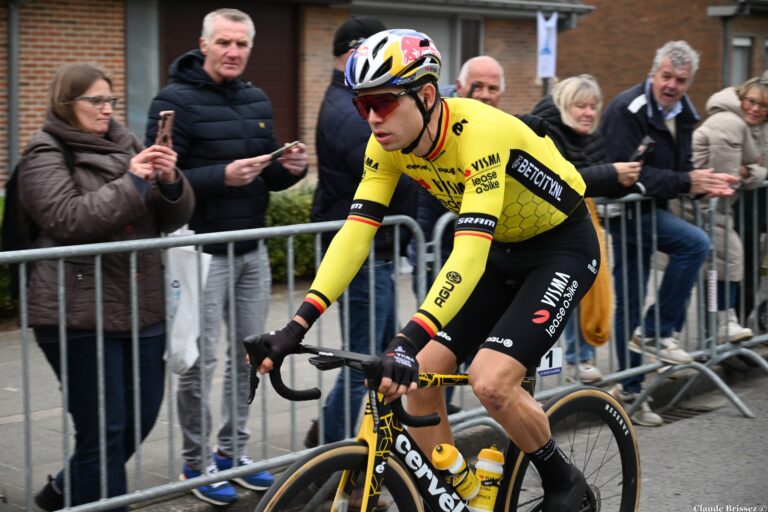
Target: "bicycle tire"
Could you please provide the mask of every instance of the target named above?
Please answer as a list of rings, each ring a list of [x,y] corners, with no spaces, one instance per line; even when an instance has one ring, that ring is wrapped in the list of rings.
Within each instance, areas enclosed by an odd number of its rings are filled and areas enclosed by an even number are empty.
[[[297,461],[284,471],[262,498],[253,512],[290,512],[304,510],[312,512],[330,510],[337,486],[333,481],[345,470],[364,470],[367,464],[368,446],[362,442],[350,441],[343,441],[318,448]],[[399,460],[395,456],[390,456],[384,476],[384,486],[399,511],[425,512],[417,488]],[[323,493],[330,495],[329,500]],[[355,510],[351,505],[349,510]]]
[[[565,392],[550,400],[544,407],[549,417],[553,436],[562,450],[584,474],[589,484],[588,497],[589,505],[583,510],[609,512],[634,512],[639,505],[640,487],[640,464],[636,433],[630,419],[621,405],[608,392],[595,388],[580,388],[574,391]],[[537,472],[529,462],[527,456],[521,452],[513,466],[513,484],[509,486],[504,511],[540,511],[542,495],[541,482]]]

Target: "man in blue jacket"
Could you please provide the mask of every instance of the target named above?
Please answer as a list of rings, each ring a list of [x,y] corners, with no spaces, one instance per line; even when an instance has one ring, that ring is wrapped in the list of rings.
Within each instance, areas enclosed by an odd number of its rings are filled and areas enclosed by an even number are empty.
[[[268,154],[279,147],[274,135],[271,103],[264,92],[241,78],[249,57],[255,34],[253,22],[247,14],[234,9],[218,9],[204,18],[199,48],[179,57],[170,67],[169,84],[161,90],[151,104],[146,135],[147,143],[154,143],[159,111],[174,110],[173,148],[178,154],[178,165],[192,184],[196,197],[196,208],[189,224],[196,234],[263,227],[270,191],[282,190],[296,183],[307,173],[307,156],[303,143],[273,161]],[[200,357],[192,368],[180,376],[177,396],[179,416],[183,434],[183,468],[181,480],[253,462],[244,452],[249,436],[247,425],[248,412],[249,376],[242,339],[250,334],[263,332],[270,292],[271,278],[267,249],[261,240],[234,242],[234,283],[229,282],[227,244],[208,244],[203,250],[213,255],[204,292],[204,331],[200,341]],[[217,448],[212,454],[204,440],[214,437],[208,399],[215,366],[221,321],[229,322],[229,306],[235,307],[235,325],[228,325],[235,333],[235,354],[228,352],[223,390],[221,426],[216,436]],[[192,491],[199,499],[223,506],[236,500],[238,494],[228,482],[200,486]],[[253,490],[265,490],[274,480],[267,471],[235,479],[238,484]],[[228,305],[229,287],[235,288],[235,304]],[[232,382],[236,367],[237,382]]]
[[[733,194],[730,184],[739,180],[725,174],[717,174],[711,169],[693,169],[691,157],[692,132],[699,117],[686,93],[698,68],[700,56],[684,41],[672,41],[657,50],[648,78],[634,87],[619,94],[606,108],[601,127],[606,143],[609,161],[629,161],[645,136],[650,136],[655,142],[653,150],[644,157],[642,170],[636,185],[644,195],[656,199],[656,210],[647,202],[643,203],[640,214],[642,260],[638,258],[635,210],[633,205],[626,207],[627,222],[625,238],[618,219],[606,222],[613,239],[615,293],[618,299],[614,326],[620,370],[628,368],[625,351],[627,338],[631,336],[629,348],[632,352],[629,367],[641,365],[640,353],[646,353],[670,364],[686,364],[692,361],[691,356],[680,347],[676,338],[685,321],[688,299],[710,247],[710,239],[704,231],[666,211],[667,201],[683,194],[721,196]],[[652,252],[652,222],[656,224],[658,250],[670,256],[658,294],[658,304],[651,306],[641,323],[642,300],[646,292]],[[634,394],[640,391],[642,376],[625,379],[613,392],[626,401],[634,400]],[[644,403],[633,417],[635,423],[648,426],[660,426],[663,420]],[[626,259],[622,260],[622,247],[626,243]],[[624,304],[625,285],[628,302]],[[656,312],[660,320],[657,326],[655,320]],[[643,288],[638,290],[640,280]]]
[[[331,82],[325,93],[316,128],[316,142],[318,162],[318,186],[314,197],[311,218],[315,222],[346,219],[357,187],[362,177],[365,151],[371,132],[367,122],[361,118],[354,105],[352,92],[344,83],[344,72],[347,61],[362,41],[386,28],[379,19],[369,16],[353,16],[338,27],[333,42],[334,67]],[[340,302],[342,333],[346,350],[376,354],[382,351],[396,333],[394,257],[397,253],[395,243],[395,227],[382,227],[375,237],[375,255],[373,271],[374,294],[369,291],[370,264],[365,264],[353,280]],[[313,422],[303,444],[309,447],[341,440],[353,434],[366,389],[362,372],[350,369],[348,380],[341,372],[327,397],[323,412],[323,438],[319,436],[320,426],[317,421]],[[386,215],[406,214],[415,217],[415,187],[413,181],[402,177]],[[405,247],[410,237],[407,229],[400,229],[399,253],[405,256]],[[323,236],[323,249],[327,249],[335,233],[331,232]],[[345,323],[344,302],[348,302],[348,327]],[[374,322],[373,340],[370,335],[369,319]],[[372,318],[370,311],[371,301],[374,305]]]

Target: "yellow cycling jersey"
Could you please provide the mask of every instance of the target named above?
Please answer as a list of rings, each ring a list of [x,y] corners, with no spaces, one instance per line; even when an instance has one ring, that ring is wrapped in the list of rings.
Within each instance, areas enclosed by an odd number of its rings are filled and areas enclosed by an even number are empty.
[[[413,320],[431,337],[451,319],[466,301],[483,273],[491,241],[516,242],[530,239],[562,223],[582,201],[586,186],[578,171],[560,153],[549,137],[540,137],[519,119],[478,101],[460,98],[443,99],[439,134],[429,155],[425,157],[385,151],[372,135],[367,146],[362,180],[356,192],[347,221],[334,239],[319,269],[306,300],[322,313],[342,293],[367,257],[370,245],[402,172],[412,178],[450,210],[458,215],[453,250]]]

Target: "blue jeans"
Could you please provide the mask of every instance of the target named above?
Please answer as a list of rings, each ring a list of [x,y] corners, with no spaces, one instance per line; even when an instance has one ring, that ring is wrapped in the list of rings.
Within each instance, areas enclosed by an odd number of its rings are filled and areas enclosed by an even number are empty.
[[[655,312],[658,308],[659,320],[658,337],[668,337],[681,330],[684,323],[691,291],[698,277],[700,268],[709,254],[711,243],[707,234],[699,228],[665,210],[655,208],[658,250],[669,255],[669,261],[663,276],[658,294],[658,303],[651,306],[646,313],[643,323],[644,335],[652,338],[657,331],[655,323]],[[616,337],[618,361],[620,370],[641,365],[642,358],[640,354],[629,352],[629,367],[626,360],[627,341],[641,321],[641,309],[646,295],[652,252],[652,230],[653,212],[644,212],[640,219],[641,229],[639,245],[636,233],[636,220],[627,218],[626,225],[626,240],[622,239],[620,220],[616,219],[606,223],[612,236],[614,263],[613,273],[616,299],[616,309],[614,317],[614,332]],[[622,383],[626,391],[639,392],[643,376],[628,378]],[[626,261],[622,261],[622,243],[626,243]],[[627,305],[623,302],[626,287]]]
[[[250,435],[247,425],[249,406],[247,400],[249,393],[249,368],[245,358],[245,350],[242,340],[252,334],[265,332],[265,321],[268,309],[271,280],[271,273],[266,245],[262,244],[256,249],[234,257],[235,326],[226,325],[235,331],[235,355],[228,349],[223,382],[220,418],[221,425],[216,436],[217,447],[225,456],[243,455]],[[217,348],[220,341],[222,320],[229,325],[229,276],[227,256],[213,255],[208,273],[204,294],[205,319],[204,332],[200,340],[200,356],[194,365],[179,377],[177,397],[178,416],[183,436],[182,457],[193,470],[204,471],[211,458],[210,441],[213,437],[212,430],[212,416],[209,404],[209,397],[217,361]],[[235,397],[234,409],[232,405],[233,393]]]
[[[363,266],[351,283],[347,291],[347,297],[349,313],[349,336],[345,335],[343,314],[344,298],[339,299],[342,334],[346,351],[380,354],[395,336],[395,312],[394,295],[395,283],[393,277],[394,264],[389,261],[377,260],[375,264],[374,281],[375,326],[373,348],[371,348],[369,325],[371,297],[369,291],[369,265]],[[328,443],[345,439],[353,434],[366,390],[363,372],[345,368],[339,373],[334,386],[328,395],[323,411],[324,429],[324,442]],[[345,397],[345,379],[348,384],[348,396]],[[349,420],[345,426],[345,416]]]
[[[572,364],[594,360],[595,356],[595,350],[584,338],[581,333],[577,316],[575,313],[568,321],[565,327],[566,349],[566,363]],[[576,341],[578,335],[578,354],[576,348]]]
[[[101,498],[100,481],[97,353],[95,337],[69,339],[67,350],[69,400],[66,404],[75,428],[75,448],[69,462],[71,479],[72,505],[96,502]],[[125,463],[134,454],[134,413],[131,339],[112,337],[104,333],[105,404],[107,461],[105,470],[107,477],[107,498],[127,493]],[[163,358],[166,335],[139,337],[140,407],[140,439],[144,440],[155,424],[164,394],[165,364]],[[61,383],[61,368],[60,347],[58,343],[41,343],[40,347]],[[65,492],[64,470],[56,476],[57,487]],[[127,506],[113,509],[127,512]]]

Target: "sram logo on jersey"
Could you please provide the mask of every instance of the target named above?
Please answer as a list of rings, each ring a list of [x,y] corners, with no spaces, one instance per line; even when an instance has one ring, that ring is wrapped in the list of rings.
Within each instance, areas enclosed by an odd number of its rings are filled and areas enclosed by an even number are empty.
[[[455,231],[457,232],[464,231],[478,231],[490,234],[493,234],[498,220],[496,217],[489,215],[475,213],[461,214],[458,218]]]
[[[413,448],[408,438],[404,434],[399,434],[394,443],[396,452],[401,455],[403,461],[408,467],[414,471],[414,475],[418,479],[419,487],[423,488],[432,496],[436,496],[441,511],[448,512],[456,512],[467,511],[466,506],[457,494],[448,488],[441,477],[435,474],[419,452]]]
[[[442,308],[446,301],[454,290],[457,284],[461,283],[462,279],[461,275],[457,272],[451,271],[446,274],[446,280],[439,291],[438,294],[434,301],[435,305]]]

